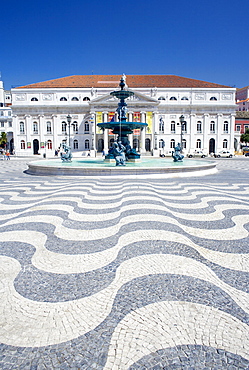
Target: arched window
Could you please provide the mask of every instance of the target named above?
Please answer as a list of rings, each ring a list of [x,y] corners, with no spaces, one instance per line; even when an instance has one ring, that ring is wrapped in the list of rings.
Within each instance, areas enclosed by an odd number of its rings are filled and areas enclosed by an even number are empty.
[[[226,149],[228,148],[228,141],[229,140],[225,139],[223,141],[223,148]]]
[[[33,134],[38,134],[38,123],[37,122],[33,122]]]
[[[160,117],[159,124],[159,130],[160,132],[164,132],[164,122],[162,118],[163,117]]]
[[[181,100],[190,100],[188,98],[184,96],[184,97],[181,98]]]
[[[52,150],[52,142],[53,141],[49,140],[47,142],[47,148],[51,150]]]
[[[89,97],[85,97],[84,96],[83,101],[90,101],[90,98]]]
[[[31,98],[31,101],[37,101],[39,100],[35,97]]]
[[[159,148],[164,148],[165,144],[164,140],[162,139],[160,139],[159,142]]]
[[[74,101],[78,101],[80,100],[76,97],[74,97],[70,100]]]
[[[89,139],[86,139],[85,142],[85,149],[89,150],[90,146],[90,144]]]
[[[21,149],[25,149],[25,141],[23,140],[21,140],[20,145]]]
[[[199,139],[197,139],[196,146],[197,149],[201,149],[201,140]]]
[[[74,149],[78,149],[78,140],[75,139],[73,142],[73,147]]]
[[[24,122],[20,122],[19,126],[20,124],[19,128],[20,126],[20,134],[24,134],[25,133],[25,129]]]
[[[173,96],[173,97],[170,98],[171,102],[172,100],[176,101],[177,99],[177,98]]]
[[[211,96],[210,101],[217,101],[217,98],[216,97],[212,97]]]
[[[173,139],[171,139],[170,143],[170,147],[171,149],[175,148],[175,140]]]
[[[66,97],[62,97],[61,96],[60,101],[67,101],[67,98]]]
[[[161,96],[157,99],[160,100],[166,100],[165,97]]]
[[[202,125],[201,121],[198,121],[197,124],[197,133],[202,133]]]
[[[67,124],[64,120],[62,123],[62,133],[65,134],[67,129]]]
[[[52,132],[52,126],[50,121],[48,121],[47,124],[47,134],[51,134]]]
[[[183,139],[182,142],[182,148],[185,149],[186,149],[186,139]]]
[[[78,124],[75,120],[72,124],[73,132],[74,134],[78,134]]]
[[[171,133],[175,133],[176,128],[175,123],[175,121],[171,121]]]
[[[85,133],[88,133],[89,131],[89,124],[87,120],[84,125],[84,129]]]

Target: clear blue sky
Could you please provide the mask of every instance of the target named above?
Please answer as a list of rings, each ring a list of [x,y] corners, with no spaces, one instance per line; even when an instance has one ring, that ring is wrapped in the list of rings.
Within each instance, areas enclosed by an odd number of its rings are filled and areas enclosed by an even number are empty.
[[[249,1],[213,0],[128,0],[124,1],[104,0],[74,0],[68,1],[42,0],[15,0],[11,1],[2,1],[0,7],[1,13],[0,32],[1,36],[0,49],[0,69],[5,89],[18,86],[72,75],[105,74],[170,74],[233,86],[240,87],[249,85],[249,50],[248,43],[249,29],[248,25]]]

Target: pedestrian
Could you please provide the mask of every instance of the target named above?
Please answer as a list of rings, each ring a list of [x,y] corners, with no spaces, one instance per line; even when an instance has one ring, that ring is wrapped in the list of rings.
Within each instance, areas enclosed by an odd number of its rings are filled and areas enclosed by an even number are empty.
[[[10,154],[8,150],[6,153],[6,160],[10,160]]]
[[[89,149],[87,157],[88,155],[90,158],[91,154],[91,151]]]

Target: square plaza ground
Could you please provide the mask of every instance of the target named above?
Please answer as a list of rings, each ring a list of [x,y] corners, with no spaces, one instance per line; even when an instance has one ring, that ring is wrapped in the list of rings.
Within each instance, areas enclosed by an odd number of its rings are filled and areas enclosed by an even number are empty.
[[[0,369],[111,369],[249,369],[249,353],[248,239],[249,225],[249,158],[218,159],[218,174],[202,177],[136,180],[108,178],[55,177],[31,176],[24,173],[27,160],[13,158],[9,161],[1,161],[0,210],[1,250],[0,259]]]

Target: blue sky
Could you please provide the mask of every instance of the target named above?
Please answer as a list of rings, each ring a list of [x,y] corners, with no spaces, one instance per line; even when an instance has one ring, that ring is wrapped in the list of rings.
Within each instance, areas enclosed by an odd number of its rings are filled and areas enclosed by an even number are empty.
[[[18,86],[73,75],[106,74],[170,74],[233,86],[240,87],[249,85],[249,53],[248,40],[249,30],[248,23],[249,1],[213,0],[127,0],[123,1],[105,0],[73,0],[69,1],[41,0],[14,0],[1,2],[1,14],[0,31],[1,35],[0,62],[0,69],[5,89]]]

